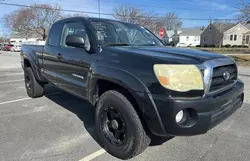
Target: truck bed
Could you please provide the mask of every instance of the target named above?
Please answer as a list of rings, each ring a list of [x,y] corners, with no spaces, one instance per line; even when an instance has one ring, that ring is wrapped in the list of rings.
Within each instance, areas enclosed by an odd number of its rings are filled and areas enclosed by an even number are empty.
[[[23,51],[27,51],[27,50],[31,52],[32,53],[43,53],[44,45],[22,45],[21,51],[22,50]]]

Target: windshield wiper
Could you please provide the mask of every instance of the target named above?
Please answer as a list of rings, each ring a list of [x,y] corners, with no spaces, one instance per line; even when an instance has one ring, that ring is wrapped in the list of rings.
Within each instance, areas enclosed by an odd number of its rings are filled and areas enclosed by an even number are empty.
[[[132,44],[120,43],[115,43],[113,44],[108,44],[104,46],[130,46]]]

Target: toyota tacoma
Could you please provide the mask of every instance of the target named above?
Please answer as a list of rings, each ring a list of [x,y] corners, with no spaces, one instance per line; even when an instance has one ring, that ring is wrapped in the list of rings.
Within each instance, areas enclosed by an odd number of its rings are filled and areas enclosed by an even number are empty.
[[[107,152],[121,159],[128,159],[134,157],[144,151],[150,143],[152,136],[189,136],[203,134],[224,120],[242,106],[244,97],[244,84],[238,78],[238,71],[235,61],[231,58],[222,55],[197,50],[165,47],[160,40],[146,28],[139,25],[112,20],[94,18],[75,17],[60,20],[53,24],[49,32],[45,46],[29,45],[22,45],[21,61],[24,71],[27,94],[33,98],[43,96],[45,84],[50,83],[61,89],[90,102],[95,108],[95,115],[96,129],[102,145]]]

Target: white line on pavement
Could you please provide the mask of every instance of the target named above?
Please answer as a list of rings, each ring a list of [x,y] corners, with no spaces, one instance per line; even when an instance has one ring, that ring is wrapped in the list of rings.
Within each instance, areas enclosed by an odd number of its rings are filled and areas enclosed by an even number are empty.
[[[8,81],[4,81],[0,82],[0,84],[4,83],[8,83],[17,82],[24,81],[24,79],[19,79],[21,80],[16,80]]]
[[[2,102],[1,101],[0,105],[5,104],[16,102],[27,100],[31,99],[33,98],[28,97],[27,98],[19,99],[10,101]]]
[[[106,151],[103,149],[101,149],[85,157],[78,161],[89,161],[105,153]]]
[[[4,74],[4,76],[8,76],[17,75],[23,75],[25,73],[21,72],[18,72],[20,73],[10,73]]]
[[[33,99],[29,97],[27,97],[25,98],[14,100],[4,102],[0,102],[0,105],[12,103],[26,100]],[[47,94],[46,96],[56,95],[57,94],[62,93],[60,92],[54,92],[56,93]]]

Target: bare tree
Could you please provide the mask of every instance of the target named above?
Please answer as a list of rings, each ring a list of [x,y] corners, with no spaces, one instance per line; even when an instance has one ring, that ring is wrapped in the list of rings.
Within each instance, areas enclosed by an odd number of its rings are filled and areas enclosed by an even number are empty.
[[[141,25],[147,28],[151,31],[156,34],[158,34],[160,28],[164,28],[166,30],[172,30],[181,27],[182,23],[182,22],[178,17],[176,13],[171,12],[167,13],[163,16],[162,17],[157,14],[158,13],[152,12],[148,12],[144,10],[133,6],[126,5],[122,5],[120,6],[116,6],[113,11],[113,17],[120,20],[127,22]]]
[[[215,37],[215,40],[217,40],[216,45],[217,43],[219,47],[221,47],[223,43],[224,33],[224,32],[228,30],[234,26],[235,26],[235,24],[228,20],[214,20],[214,23],[213,21],[212,26],[216,29],[214,30],[215,34],[214,33]]]
[[[54,6],[46,4],[35,4],[30,7],[25,7],[14,11],[4,16],[4,20],[5,26],[12,30],[14,32],[16,32],[21,35],[28,36],[35,35],[39,36],[44,40],[46,39],[50,26],[61,17],[60,7],[57,5]]]
[[[122,21],[132,23],[141,25],[146,27],[150,30],[153,31],[157,23],[157,16],[159,15],[153,12],[147,12],[139,8],[127,5],[119,5],[121,6],[116,6],[113,11],[113,17]]]
[[[162,18],[161,17],[159,21],[163,24],[165,29],[168,30],[174,30],[181,27],[182,26],[182,22],[178,17],[176,13],[172,12],[170,12],[166,13]]]
[[[247,3],[243,1],[242,2],[242,3],[239,8],[238,10],[239,14],[238,13],[237,17],[240,22],[244,22],[245,23],[250,21],[250,4],[249,2]]]

